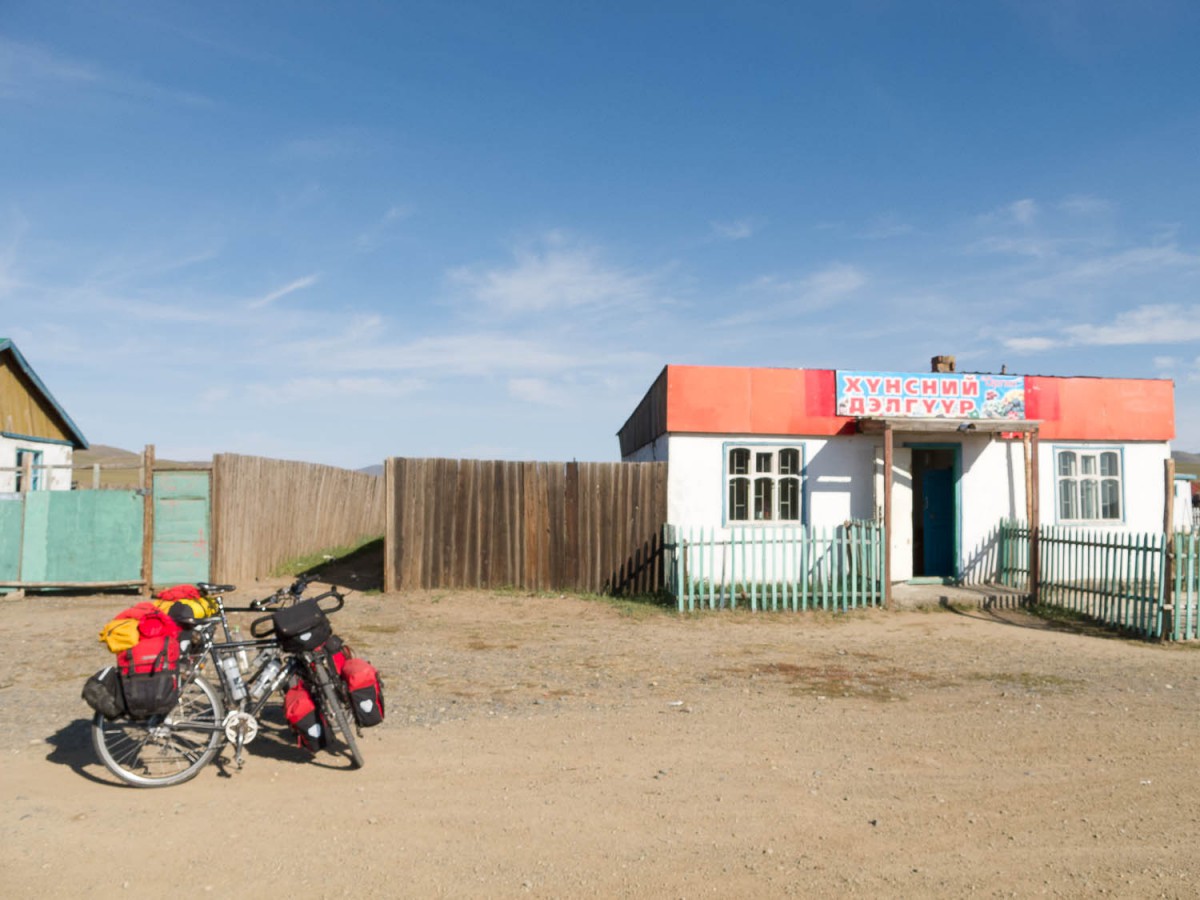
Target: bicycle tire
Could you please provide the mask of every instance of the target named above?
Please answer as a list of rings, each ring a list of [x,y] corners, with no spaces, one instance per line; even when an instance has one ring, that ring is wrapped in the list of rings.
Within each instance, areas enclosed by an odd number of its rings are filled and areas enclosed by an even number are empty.
[[[141,721],[126,719],[109,720],[98,712],[93,720],[92,735],[94,749],[104,766],[124,783],[137,787],[165,787],[180,784],[194,778],[220,751],[224,736],[221,726],[224,710],[219,692],[199,675],[185,682],[176,705],[168,714]]]
[[[327,657],[318,661],[314,668],[314,674],[319,687],[328,726],[331,718],[336,726],[337,737],[348,749],[353,769],[360,769],[366,764],[359,748],[352,723],[353,719],[347,701],[343,699],[334,680],[335,676],[331,676]]]

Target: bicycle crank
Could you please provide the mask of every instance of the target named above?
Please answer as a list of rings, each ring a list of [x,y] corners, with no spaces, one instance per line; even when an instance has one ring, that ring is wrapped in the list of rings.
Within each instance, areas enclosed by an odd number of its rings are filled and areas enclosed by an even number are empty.
[[[259,728],[257,720],[251,714],[236,710],[230,712],[225,719],[223,725],[225,736],[235,746],[235,762],[238,769],[243,766],[242,750],[245,744],[249,743],[257,736]]]

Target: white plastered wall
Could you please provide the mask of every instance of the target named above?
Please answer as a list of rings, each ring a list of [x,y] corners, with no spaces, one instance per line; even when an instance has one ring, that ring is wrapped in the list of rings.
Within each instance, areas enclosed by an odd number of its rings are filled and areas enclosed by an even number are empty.
[[[805,521],[815,528],[834,528],[849,519],[882,519],[883,497],[876,494],[875,463],[882,454],[882,437],[862,435],[829,437],[696,435],[664,436],[626,457],[627,461],[668,460],[668,522],[675,526],[724,530],[724,452],[729,443],[803,445],[805,462]],[[1024,447],[1020,440],[1001,440],[985,435],[895,433],[895,446],[930,444],[961,446],[961,471],[957,495],[959,503],[959,572],[966,581],[985,580],[994,573],[997,527],[1003,519],[1026,519]],[[1040,515],[1042,524],[1056,524],[1054,464],[1056,447],[1116,447],[1122,451],[1124,479],[1124,520],[1096,527],[1141,532],[1161,532],[1164,512],[1163,465],[1170,452],[1167,443],[1109,443],[1041,441],[1039,445]],[[911,529],[911,522],[893,522],[894,529]]]
[[[59,490],[69,490],[72,482],[73,447],[67,444],[49,443],[4,437],[0,437],[0,492],[11,492],[15,490],[17,479],[15,468],[18,449],[27,449],[42,453],[42,465],[58,467],[42,471],[40,478],[42,489]]]
[[[1040,520],[1043,525],[1060,524],[1057,514],[1055,474],[1055,451],[1060,448],[1079,449],[1115,449],[1121,452],[1123,479],[1123,520],[1119,522],[1088,524],[1089,529],[1123,530],[1141,533],[1146,532],[1159,534],[1163,531],[1165,510],[1165,461],[1171,456],[1167,442],[1100,442],[1044,440],[1040,442],[1039,471]]]

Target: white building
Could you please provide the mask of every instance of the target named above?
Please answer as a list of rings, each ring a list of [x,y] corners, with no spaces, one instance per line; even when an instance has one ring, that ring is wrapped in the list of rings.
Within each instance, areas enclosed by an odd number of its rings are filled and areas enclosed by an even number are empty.
[[[1172,381],[941,372],[904,373],[717,367],[666,366],[618,434],[624,461],[668,460],[668,522],[674,526],[714,528],[719,535],[732,529],[799,525],[830,529],[851,520],[875,520],[888,524],[890,580],[971,580],[988,577],[995,530],[1003,519],[1142,532],[1163,531],[1166,493],[1164,470],[1175,428]]]

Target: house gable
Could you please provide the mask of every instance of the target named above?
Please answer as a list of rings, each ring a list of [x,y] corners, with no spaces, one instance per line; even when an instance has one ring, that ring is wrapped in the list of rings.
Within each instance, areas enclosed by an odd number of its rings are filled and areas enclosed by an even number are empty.
[[[89,443],[71,419],[60,406],[16,347],[10,340],[0,338],[0,434],[7,437],[68,444],[77,449],[86,449]]]

